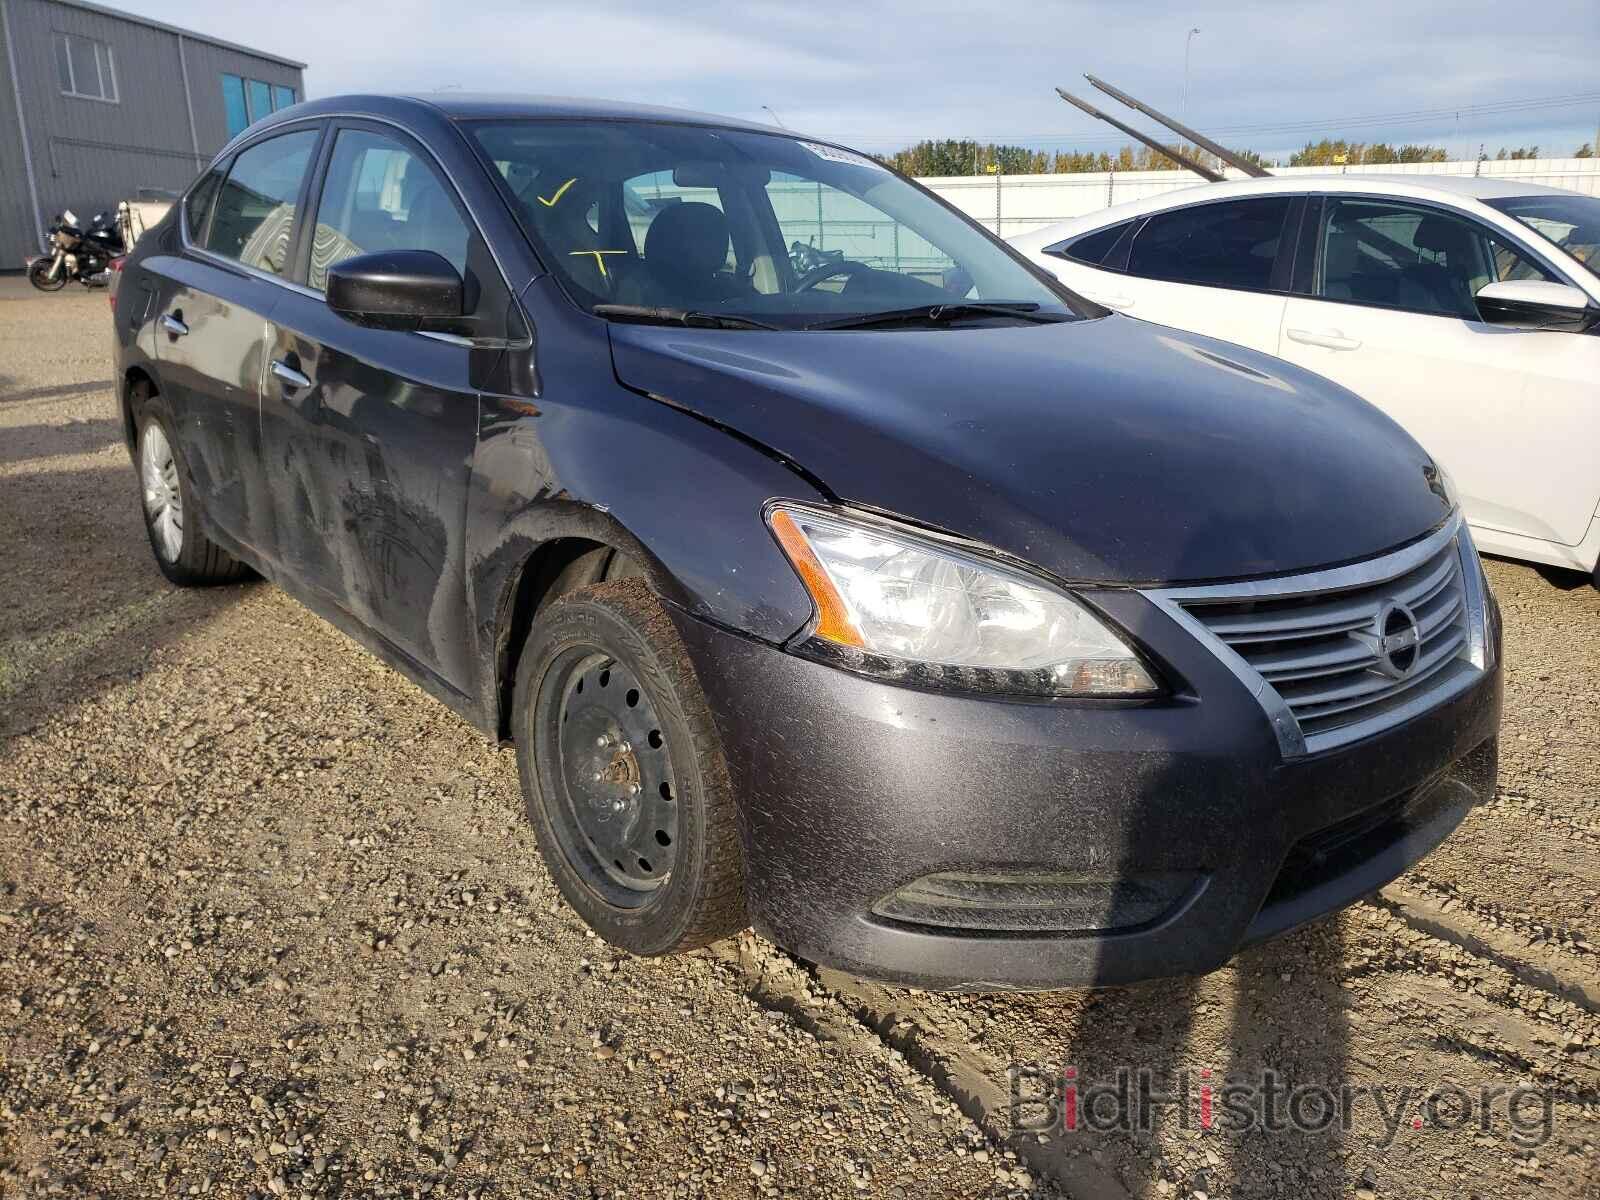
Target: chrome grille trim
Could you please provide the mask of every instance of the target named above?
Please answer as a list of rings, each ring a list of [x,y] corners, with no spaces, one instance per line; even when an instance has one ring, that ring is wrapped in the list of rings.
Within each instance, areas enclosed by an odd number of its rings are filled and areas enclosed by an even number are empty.
[[[1427,538],[1389,554],[1345,566],[1295,575],[1222,584],[1147,590],[1144,594],[1209,648],[1251,692],[1267,715],[1285,759],[1314,754],[1379,733],[1461,693],[1489,668],[1483,578],[1466,524],[1457,513]],[[1403,605],[1416,619],[1415,663],[1400,679],[1386,673],[1376,646],[1364,642],[1391,601]]]

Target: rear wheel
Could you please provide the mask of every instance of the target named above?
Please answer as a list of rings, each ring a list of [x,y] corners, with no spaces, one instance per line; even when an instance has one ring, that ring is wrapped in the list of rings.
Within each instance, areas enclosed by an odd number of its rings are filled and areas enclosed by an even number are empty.
[[[639,578],[584,585],[539,613],[520,659],[513,722],[526,807],[547,866],[567,902],[607,941],[639,954],[662,955],[705,945],[745,927],[743,866],[731,786],[713,720],[678,633],[660,602]]]
[[[208,538],[204,532],[173,440],[163,417],[148,408],[139,417],[136,457],[142,505],[148,535],[158,566],[170,581],[185,586],[201,586],[235,581],[244,575],[245,568]]]
[[[54,257],[38,258],[28,266],[28,280],[38,290],[49,292],[57,291],[64,287],[68,281],[68,272],[64,263],[54,279],[50,278],[51,269],[54,264]]]

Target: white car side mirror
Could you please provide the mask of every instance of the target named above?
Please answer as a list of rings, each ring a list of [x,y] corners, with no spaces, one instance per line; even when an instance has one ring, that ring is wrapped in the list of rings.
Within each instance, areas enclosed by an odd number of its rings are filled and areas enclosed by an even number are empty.
[[[1476,293],[1477,308],[1486,323],[1536,329],[1582,332],[1600,323],[1600,307],[1580,289],[1571,285],[1541,280],[1511,280],[1490,283]]]

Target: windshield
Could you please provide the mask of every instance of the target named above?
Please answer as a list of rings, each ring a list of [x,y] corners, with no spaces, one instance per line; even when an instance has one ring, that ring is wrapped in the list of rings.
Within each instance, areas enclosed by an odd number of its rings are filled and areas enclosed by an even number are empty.
[[[1554,244],[1600,280],[1600,198],[1581,195],[1546,194],[1484,201],[1490,206],[1508,215]]]
[[[614,305],[648,306],[790,328],[922,306],[991,303],[1042,313],[1075,314],[1067,298],[954,212],[868,157],[782,135],[689,125],[584,120],[476,122],[470,130],[502,180],[516,211],[545,262],[584,308]],[[962,309],[975,320],[1018,319],[1005,313]]]

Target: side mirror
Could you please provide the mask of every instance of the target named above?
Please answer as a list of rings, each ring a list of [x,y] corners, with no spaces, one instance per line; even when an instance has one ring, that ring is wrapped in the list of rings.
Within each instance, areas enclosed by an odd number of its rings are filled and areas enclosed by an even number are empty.
[[[372,328],[402,331],[454,331],[462,324],[463,281],[451,263],[437,252],[422,250],[399,250],[378,252],[345,259],[329,268],[325,298],[330,309],[351,323]]]
[[[1600,308],[1580,289],[1571,285],[1541,280],[1512,280],[1488,284],[1476,293],[1477,308],[1486,323],[1542,330],[1583,332],[1600,322]]]

